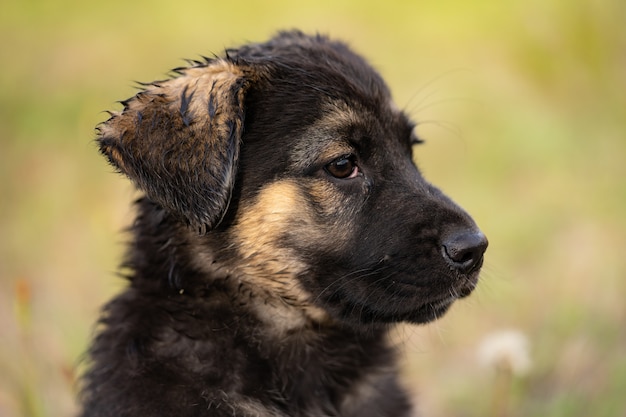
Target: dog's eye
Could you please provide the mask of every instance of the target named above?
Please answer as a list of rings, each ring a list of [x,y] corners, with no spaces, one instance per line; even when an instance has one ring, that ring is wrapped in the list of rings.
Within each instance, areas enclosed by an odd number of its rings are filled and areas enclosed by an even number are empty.
[[[336,178],[343,179],[355,178],[358,175],[359,171],[358,167],[356,163],[354,155],[346,155],[336,159],[330,163],[325,166],[325,170],[331,175]]]

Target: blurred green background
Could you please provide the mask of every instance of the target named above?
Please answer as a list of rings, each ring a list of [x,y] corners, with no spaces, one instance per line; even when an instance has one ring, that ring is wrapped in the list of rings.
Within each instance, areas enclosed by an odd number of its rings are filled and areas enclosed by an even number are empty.
[[[490,246],[481,285],[473,296],[457,304],[442,320],[424,327],[404,326],[396,331],[407,385],[415,395],[425,416],[626,416],[626,65],[626,2],[620,0],[332,1],[142,1],[10,0],[1,3],[0,25],[0,416],[57,416],[74,414],[77,364],[86,346],[101,305],[124,284],[114,275],[127,237],[120,232],[132,219],[131,201],[136,195],[124,179],[114,174],[94,148],[94,126],[108,117],[103,111],[121,107],[115,102],[135,94],[134,82],[159,79],[185,59],[211,54],[248,41],[263,41],[278,29],[296,27],[342,38],[367,57],[388,81],[397,103],[419,121],[418,133],[428,142],[417,149],[417,159],[426,176],[466,208],[489,236]],[[509,328],[527,336],[532,367],[520,376],[481,364],[477,352],[485,336]]]

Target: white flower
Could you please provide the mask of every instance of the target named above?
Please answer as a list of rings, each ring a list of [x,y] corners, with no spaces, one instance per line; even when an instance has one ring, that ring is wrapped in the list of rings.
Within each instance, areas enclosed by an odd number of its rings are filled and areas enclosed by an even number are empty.
[[[522,375],[528,372],[531,366],[531,360],[529,354],[529,345],[527,337],[521,332],[516,330],[502,330],[488,335],[484,338],[478,350],[478,354],[480,362],[487,366],[492,366],[503,370],[507,370],[511,372],[515,375]]]

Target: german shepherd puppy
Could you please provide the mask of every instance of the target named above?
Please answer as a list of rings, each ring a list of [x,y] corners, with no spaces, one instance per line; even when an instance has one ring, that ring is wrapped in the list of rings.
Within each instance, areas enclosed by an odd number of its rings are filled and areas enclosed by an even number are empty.
[[[130,286],[105,307],[92,348],[81,397],[83,416],[265,416],[284,417],[309,416],[407,416],[412,412],[408,396],[399,385],[393,350],[387,340],[388,329],[397,322],[426,323],[442,316],[454,301],[470,294],[476,285],[487,241],[468,214],[423,178],[412,159],[412,147],[420,142],[408,117],[395,106],[384,81],[364,60],[341,42],[293,31],[280,33],[268,42],[226,50],[224,56],[191,62],[188,67],[175,69],[173,78],[147,84],[97,129],[101,154],[145,194],[137,203],[138,216],[132,227],[133,238],[125,265]]]

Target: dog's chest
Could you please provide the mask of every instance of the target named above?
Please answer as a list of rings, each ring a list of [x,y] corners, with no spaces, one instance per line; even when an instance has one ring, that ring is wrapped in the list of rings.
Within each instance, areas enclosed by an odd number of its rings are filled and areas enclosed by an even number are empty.
[[[235,414],[248,415],[250,406],[256,411],[251,414],[273,416],[374,416],[402,416],[409,408],[406,397],[397,380],[392,353],[387,346],[383,336],[360,338],[338,329],[308,329],[277,339],[268,335],[248,316],[215,329],[205,338],[170,330],[162,345],[170,354],[167,360],[179,372],[186,367],[193,376],[187,383],[198,384],[197,391],[209,393],[207,404],[210,408],[219,406],[244,407]],[[173,359],[171,355],[173,350],[186,353]]]

